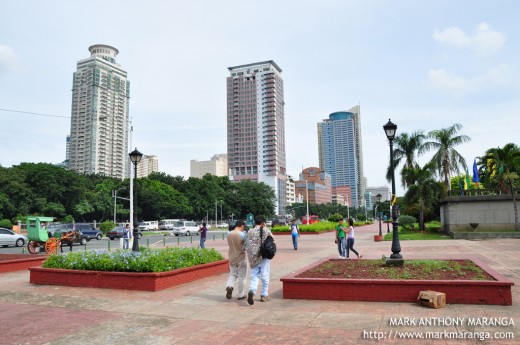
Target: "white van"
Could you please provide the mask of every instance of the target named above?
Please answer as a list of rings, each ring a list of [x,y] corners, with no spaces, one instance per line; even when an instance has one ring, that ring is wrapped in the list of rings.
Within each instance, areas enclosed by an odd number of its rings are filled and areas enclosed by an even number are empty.
[[[139,224],[139,230],[142,231],[154,231],[159,229],[159,222],[157,221],[144,221]]]
[[[195,235],[198,233],[199,227],[196,222],[192,221],[177,221],[173,229],[173,234],[174,232],[175,236],[184,235],[186,236]]]
[[[180,219],[164,219],[166,220],[161,220],[159,223],[159,229],[162,230],[173,230],[174,226]]]

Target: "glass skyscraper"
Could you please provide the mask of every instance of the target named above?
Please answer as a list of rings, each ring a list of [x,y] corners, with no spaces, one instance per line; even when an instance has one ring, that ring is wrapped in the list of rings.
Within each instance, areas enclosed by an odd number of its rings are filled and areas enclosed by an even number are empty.
[[[364,183],[363,170],[363,161],[361,137],[360,112],[359,105],[346,111],[335,112],[329,115],[329,119],[326,119],[317,125],[318,135],[319,157],[320,168],[331,175],[332,194],[336,195],[343,195],[351,207],[365,207]]]

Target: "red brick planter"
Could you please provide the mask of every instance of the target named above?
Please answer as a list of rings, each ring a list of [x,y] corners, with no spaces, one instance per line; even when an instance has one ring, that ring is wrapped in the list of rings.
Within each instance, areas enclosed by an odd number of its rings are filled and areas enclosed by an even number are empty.
[[[447,304],[481,304],[512,305],[511,287],[514,283],[478,260],[471,260],[492,276],[497,281],[469,281],[423,280],[373,280],[333,278],[329,279],[315,278],[296,278],[299,274],[330,259],[326,258],[312,265],[287,275],[280,279],[283,283],[283,298],[292,299],[333,300],[364,301],[407,302],[415,303],[421,290],[432,290],[445,293]]]
[[[17,271],[22,270],[26,270],[30,267],[40,266],[47,257],[46,255],[44,256],[39,255],[35,256],[27,255],[19,255],[13,254],[13,260],[4,260],[0,261],[0,273]]]
[[[113,272],[58,269],[35,267],[29,268],[30,272],[30,284],[53,285],[118,289],[149,291],[156,291],[166,289],[171,287],[214,275],[228,272],[228,260],[221,260],[215,262],[176,270],[172,271],[155,273],[151,272],[142,273],[128,272]]]

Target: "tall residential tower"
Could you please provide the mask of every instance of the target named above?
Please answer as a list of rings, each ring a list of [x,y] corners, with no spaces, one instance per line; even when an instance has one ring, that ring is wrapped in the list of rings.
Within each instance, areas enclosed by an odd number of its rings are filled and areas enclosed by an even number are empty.
[[[230,75],[227,79],[227,136],[228,166],[230,179],[237,181],[247,179],[265,183],[274,189],[277,200],[275,212],[279,215],[285,215],[286,197],[286,166],[284,112],[284,96],[283,81],[280,68],[273,60],[243,65],[228,68]]]
[[[76,71],[73,76],[71,123],[69,153],[69,168],[81,173],[105,175],[122,179],[128,176],[128,133],[130,83],[127,79],[127,72],[116,63],[117,49],[111,46],[98,44],[89,47],[91,57],[78,62]]]
[[[320,168],[331,175],[332,193],[335,195],[342,195],[351,207],[365,207],[365,187],[363,169],[363,160],[361,134],[360,113],[360,108],[357,106],[345,111],[336,112],[329,115],[329,118],[318,124],[318,134],[319,158]]]

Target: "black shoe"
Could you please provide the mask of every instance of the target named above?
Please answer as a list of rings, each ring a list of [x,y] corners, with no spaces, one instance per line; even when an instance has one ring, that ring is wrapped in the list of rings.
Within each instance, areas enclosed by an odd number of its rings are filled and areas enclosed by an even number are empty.
[[[249,305],[253,305],[254,303],[254,299],[255,293],[254,295],[253,291],[249,291],[248,296],[248,300],[247,300]]]
[[[226,287],[226,297],[227,299],[231,299],[232,297],[232,295],[233,287]]]

